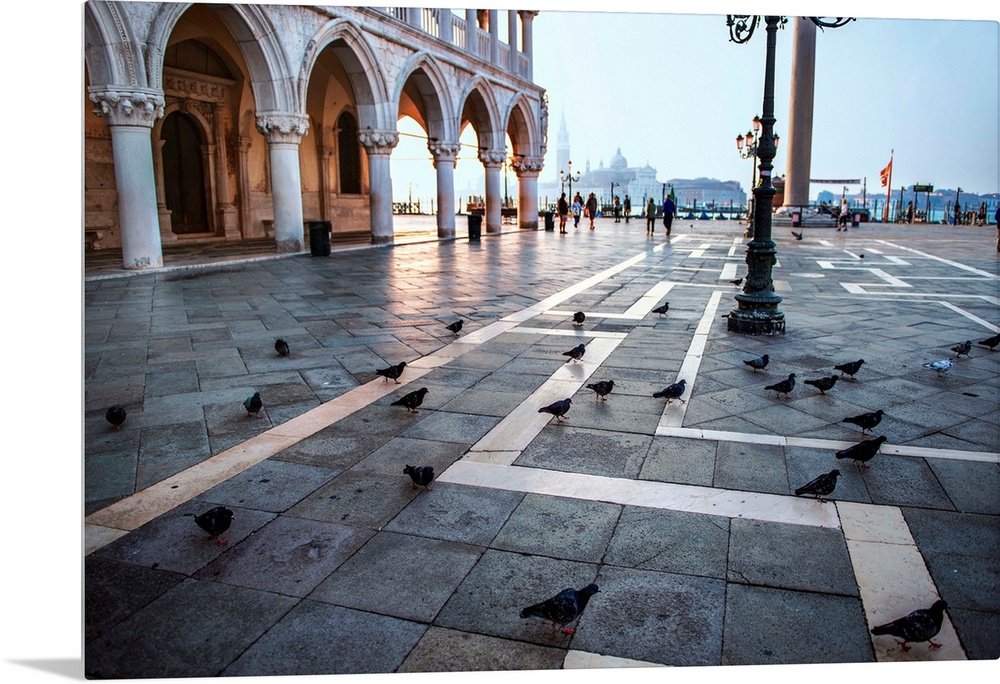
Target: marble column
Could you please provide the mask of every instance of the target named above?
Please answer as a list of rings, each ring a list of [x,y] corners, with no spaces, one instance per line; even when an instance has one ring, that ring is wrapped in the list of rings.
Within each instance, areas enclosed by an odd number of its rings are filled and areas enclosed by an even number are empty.
[[[528,81],[533,81],[533,20],[538,11],[522,10],[519,13],[521,17],[522,27],[522,51],[525,55],[527,59],[527,73],[523,75]]]
[[[333,180],[330,172],[331,162],[334,156],[334,149],[324,141],[317,147],[317,154],[319,158],[319,202],[320,218],[323,220],[332,220],[332,209],[330,199],[333,192]]]
[[[95,106],[93,112],[107,121],[111,135],[117,196],[119,225],[124,268],[135,270],[158,268],[163,265],[152,148],[151,131],[155,119],[162,117],[164,112],[164,98],[160,91],[132,88],[119,91],[109,89],[91,90],[89,97]]]
[[[433,141],[428,143],[428,148],[432,154],[437,176],[437,229],[439,238],[450,238],[455,236],[456,224],[455,211],[454,172],[458,153],[461,147],[459,142],[449,142]]]
[[[816,43],[816,25],[807,17],[797,17],[792,20],[794,24],[794,31],[788,132],[786,181],[784,190],[783,209],[790,211],[809,205],[811,163],[811,147],[813,123]]]
[[[226,143],[226,120],[224,108],[216,103],[213,107],[214,151],[216,211],[217,223],[217,233],[223,235],[229,240],[235,240],[241,237],[239,230],[236,208],[230,200],[228,163],[228,153]]]
[[[399,134],[393,130],[368,130],[359,131],[359,142],[366,149],[368,160],[370,208],[371,242],[376,244],[393,242],[392,184],[390,169],[390,156],[393,149],[399,142]]]
[[[502,196],[500,172],[505,156],[504,150],[480,150],[478,155],[485,168],[485,220],[487,233],[499,233],[502,229],[502,214],[501,210]]]
[[[499,50],[499,35],[498,10],[488,10],[488,26],[490,37],[490,50],[489,59],[490,63],[499,66]]]
[[[252,139],[248,136],[240,136],[238,143],[239,161],[237,181],[238,187],[238,209],[241,234],[243,238],[253,237],[251,221],[251,210],[249,168],[249,151],[252,145]]]
[[[538,209],[538,200],[537,179],[544,165],[544,159],[540,157],[519,157],[513,159],[512,166],[518,179],[518,228],[525,230],[537,230],[539,214]]]
[[[157,210],[159,218],[159,228],[161,243],[176,242],[178,237],[172,232],[172,213],[167,207],[165,201],[166,196],[163,173],[162,151],[166,141],[155,138],[152,142],[153,148],[153,160],[157,197]]]
[[[256,126],[268,143],[276,250],[283,253],[304,251],[304,233],[299,153],[301,140],[308,130],[308,117],[290,113],[257,115]]]
[[[477,9],[466,9],[466,17],[465,50],[472,55],[477,55],[478,37],[477,31],[478,27]]]
[[[518,47],[517,24],[517,10],[510,9],[508,12],[508,44],[509,48],[508,55],[508,67],[511,73],[518,74]]]

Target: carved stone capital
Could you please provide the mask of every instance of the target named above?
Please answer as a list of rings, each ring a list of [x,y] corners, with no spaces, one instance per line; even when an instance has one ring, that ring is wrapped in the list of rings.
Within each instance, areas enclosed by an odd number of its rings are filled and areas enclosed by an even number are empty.
[[[500,167],[503,163],[505,159],[505,152],[502,150],[485,150],[481,149],[478,154],[478,157],[485,167]]]
[[[461,144],[457,142],[428,141],[428,149],[433,157],[435,162],[443,161],[445,162],[450,161],[454,162],[461,149]]]
[[[541,157],[514,157],[511,166],[518,177],[537,177],[543,168],[545,160]]]
[[[369,154],[382,155],[387,155],[391,154],[392,150],[399,142],[399,134],[393,130],[377,130],[367,129],[358,132],[359,142],[366,150]]]
[[[256,117],[256,126],[259,132],[272,144],[298,144],[308,131],[309,125],[308,117],[292,113],[274,113],[272,114],[261,114]]]
[[[154,121],[163,116],[165,100],[161,92],[149,90],[132,89],[118,91],[109,89],[90,91],[89,98],[94,104],[93,113],[105,119],[109,126],[131,126],[152,128]]]

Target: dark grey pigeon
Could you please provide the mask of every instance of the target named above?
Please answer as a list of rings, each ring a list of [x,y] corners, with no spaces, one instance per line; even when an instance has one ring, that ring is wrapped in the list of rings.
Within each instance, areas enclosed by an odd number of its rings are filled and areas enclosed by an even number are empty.
[[[429,390],[425,387],[407,394],[390,404],[392,406],[402,406],[406,408],[408,412],[416,413],[418,408],[422,403],[424,398]]]
[[[738,287],[738,286],[742,284],[743,280],[743,278],[741,277],[730,281],[733,285]]]
[[[804,383],[815,387],[820,390],[820,393],[823,394],[834,386],[838,379],[837,375],[831,375],[831,376],[814,379],[810,379],[804,380]]]
[[[991,337],[978,341],[978,344],[983,345],[993,350],[1000,344],[1000,333],[999,333]]]
[[[384,378],[384,382],[390,379],[394,380],[396,384],[400,384],[398,379],[401,375],[406,365],[406,362],[401,362],[391,367],[376,370],[376,373]]]
[[[774,390],[776,393],[776,398],[785,393],[787,399],[795,385],[795,373],[790,373],[787,379],[778,382],[771,385],[765,386],[764,390]]]
[[[956,354],[956,358],[962,355],[970,356],[971,347],[972,345],[971,340],[966,340],[966,341],[951,348]]]
[[[899,619],[876,627],[871,630],[872,635],[889,635],[903,639],[898,642],[904,651],[908,651],[907,642],[929,642],[928,649],[940,648],[941,644],[933,641],[933,637],[939,633],[944,620],[944,611],[948,606],[945,601],[939,599],[933,603],[929,609],[918,609]]]
[[[571,588],[565,589],[555,596],[544,601],[524,608],[520,613],[521,618],[537,617],[551,622],[553,627],[562,626],[564,634],[574,634],[575,630],[565,626],[581,615],[592,595],[599,592],[598,585],[592,583],[579,590]]]
[[[606,400],[606,396],[613,390],[614,384],[614,380],[603,380],[596,383],[587,384],[586,387],[595,391],[597,397],[602,400]]]
[[[865,362],[863,358],[856,361],[835,365],[834,368],[844,374],[850,375],[853,378],[860,368]]]
[[[744,360],[743,363],[749,366],[755,371],[765,369],[769,362],[769,354],[764,354],[761,356],[756,358]]]
[[[261,397],[259,392],[255,392],[252,396],[246,398],[243,404],[247,412],[247,417],[254,414],[259,419],[263,417],[259,414],[263,406]]]
[[[218,538],[218,545],[226,545],[228,542],[220,537],[231,525],[234,514],[231,510],[223,506],[218,506],[194,517],[196,524],[213,538]]]
[[[434,471],[432,466],[418,466],[406,465],[403,472],[411,478],[411,489],[417,489],[418,485],[425,488],[428,491],[432,491],[430,485],[434,477]]]
[[[863,441],[848,448],[836,452],[835,455],[837,459],[851,459],[862,468],[870,468],[867,462],[875,456],[883,443],[888,439],[884,436],[880,436],[875,438]]]
[[[583,325],[586,319],[584,312],[578,311],[573,314],[573,319],[574,325]]]
[[[563,353],[562,355],[569,357],[573,361],[577,361],[581,360],[585,353],[585,344],[579,344],[578,346],[571,350]]]
[[[791,231],[791,234],[795,237],[797,241],[801,241],[803,239],[803,235],[802,232]]]
[[[814,496],[821,502],[825,503],[826,501],[823,497],[827,496],[833,492],[836,486],[837,479],[841,474],[837,468],[828,473],[822,474],[805,485],[795,490],[794,493],[797,497],[806,494],[810,494]]]
[[[669,405],[676,398],[682,403],[686,403],[686,401],[680,397],[684,394],[686,383],[686,379],[681,379],[681,380],[668,386],[662,390],[656,392],[651,395],[655,398],[666,398]]]
[[[125,408],[120,405],[113,405],[106,411],[106,419],[116,430],[120,429],[121,425],[125,422],[127,415]]]
[[[460,319],[446,326],[448,330],[457,335],[459,334],[462,329],[463,325],[463,321]]]
[[[863,433],[870,431],[880,423],[884,414],[883,410],[880,409],[874,412],[865,413],[843,419],[843,422],[854,424],[862,428]]]
[[[277,353],[281,356],[288,356],[290,352],[288,343],[282,339],[278,339],[275,343],[274,347]]]
[[[658,314],[662,316],[666,315],[669,309],[669,303],[665,301],[662,305],[652,309],[652,313]]]
[[[549,413],[557,417],[557,422],[561,422],[568,419],[565,415],[569,410],[571,403],[571,398],[567,398],[538,409],[538,413]]]

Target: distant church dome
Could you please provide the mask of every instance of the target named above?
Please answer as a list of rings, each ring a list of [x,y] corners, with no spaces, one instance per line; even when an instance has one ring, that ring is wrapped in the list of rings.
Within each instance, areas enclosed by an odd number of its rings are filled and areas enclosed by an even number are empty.
[[[626,158],[622,155],[619,147],[617,149],[615,154],[611,159],[609,164],[611,169],[616,170],[623,170],[628,167]]]

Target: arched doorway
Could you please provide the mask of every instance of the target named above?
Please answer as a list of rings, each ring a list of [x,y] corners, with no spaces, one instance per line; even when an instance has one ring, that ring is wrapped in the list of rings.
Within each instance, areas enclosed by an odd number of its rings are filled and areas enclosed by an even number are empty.
[[[350,112],[343,112],[337,120],[337,141],[339,176],[339,186],[341,194],[361,194],[361,169],[360,150],[357,121]]]
[[[180,234],[204,233],[210,231],[205,196],[204,164],[201,137],[197,126],[190,116],[182,112],[173,112],[164,119],[160,133],[163,143],[162,154],[165,203],[172,216],[171,222],[173,233]]]

